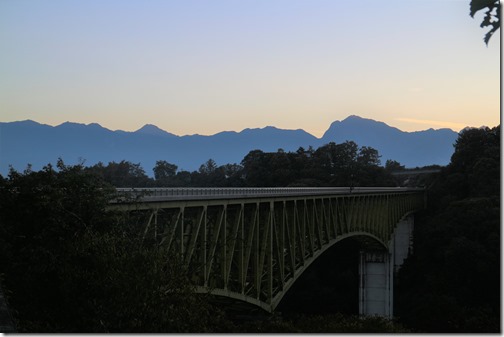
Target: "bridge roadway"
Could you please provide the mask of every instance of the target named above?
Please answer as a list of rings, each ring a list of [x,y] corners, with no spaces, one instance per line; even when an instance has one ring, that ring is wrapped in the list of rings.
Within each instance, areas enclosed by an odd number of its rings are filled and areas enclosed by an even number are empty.
[[[274,311],[285,294],[304,271],[324,252],[339,241],[352,237],[360,242],[363,250],[367,252],[361,259],[362,270],[361,283],[360,309],[361,314],[392,316],[392,273],[397,264],[395,256],[401,241],[407,245],[401,250],[407,254],[411,229],[406,232],[403,239],[398,240],[396,229],[410,222],[408,217],[414,212],[424,207],[424,190],[415,188],[377,187],[333,187],[310,188],[117,188],[117,197],[111,201],[109,208],[130,213],[135,222],[143,226],[143,244],[154,244],[175,252],[181,257],[190,278],[200,292],[209,292],[216,295],[253,304],[270,312]],[[376,263],[381,263],[379,276],[374,270]],[[371,283],[380,284],[379,294]]]

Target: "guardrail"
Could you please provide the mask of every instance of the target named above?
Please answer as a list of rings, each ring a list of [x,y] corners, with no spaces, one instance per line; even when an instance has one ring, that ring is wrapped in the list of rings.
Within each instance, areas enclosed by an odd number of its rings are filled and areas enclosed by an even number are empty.
[[[394,176],[403,175],[410,175],[429,174],[437,173],[441,172],[441,169],[424,169],[426,170],[404,169],[406,170],[390,172],[392,173],[390,174]]]
[[[389,187],[291,187],[283,187],[277,188],[273,187],[257,188],[227,188],[222,188],[117,188],[117,198],[111,201],[113,203],[120,203],[140,199],[146,202],[150,201],[169,200],[218,199],[250,198],[259,197],[286,196],[320,195],[343,194],[356,194],[385,193],[418,192],[424,190],[419,188]]]

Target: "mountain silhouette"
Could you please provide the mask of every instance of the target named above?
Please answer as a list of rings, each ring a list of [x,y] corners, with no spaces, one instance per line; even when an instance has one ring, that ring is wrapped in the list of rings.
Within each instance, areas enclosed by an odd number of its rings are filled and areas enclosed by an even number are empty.
[[[360,146],[370,146],[376,149],[382,157],[382,161],[384,165],[386,159],[393,159],[408,167],[419,167],[433,164],[444,165],[448,164],[454,149],[453,146],[458,134],[450,129],[430,129],[423,131],[409,132],[405,132],[381,122],[376,121],[355,116],[349,116],[345,120],[333,122],[322,138],[322,143],[327,143],[331,141],[338,143],[348,140],[352,140]]]
[[[178,166],[180,170],[192,171],[211,158],[219,165],[239,163],[249,151],[258,149],[267,152],[275,152],[279,149],[286,151],[296,151],[300,146],[306,149],[310,146],[316,148],[330,142],[341,143],[348,140],[356,142],[360,146],[369,146],[378,150],[381,156],[382,164],[388,159],[396,160],[407,167],[425,166],[434,164],[445,165],[450,161],[457,133],[449,129],[429,130],[414,132],[405,132],[381,122],[350,115],[345,120],[333,122],[322,137],[318,138],[301,129],[295,130],[287,130],[269,126],[263,128],[245,129],[239,132],[225,131],[210,136],[196,135],[177,136],[151,124],[147,124],[135,132],[113,131],[94,123],[86,124],[67,122],[53,127],[30,120],[0,123],[0,174],[7,175],[10,165],[17,170],[22,172],[30,163],[35,171],[50,163],[54,164],[60,156],[68,164],[75,164],[84,160],[84,165],[93,165],[101,161],[105,164],[112,161],[128,160],[134,163],[140,163],[148,175],[152,175],[152,170],[157,160],[165,160]]]

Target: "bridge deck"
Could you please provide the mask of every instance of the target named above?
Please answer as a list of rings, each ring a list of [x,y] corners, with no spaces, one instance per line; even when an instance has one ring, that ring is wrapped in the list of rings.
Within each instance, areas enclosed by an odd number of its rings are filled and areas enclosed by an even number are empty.
[[[285,188],[117,188],[118,197],[110,202],[113,203],[122,203],[135,200],[140,200],[144,202],[172,201],[191,200],[206,200],[239,199],[266,197],[283,197],[302,196],[335,195],[364,194],[414,192],[423,190],[416,188],[392,187],[297,187],[291,188],[287,187]]]

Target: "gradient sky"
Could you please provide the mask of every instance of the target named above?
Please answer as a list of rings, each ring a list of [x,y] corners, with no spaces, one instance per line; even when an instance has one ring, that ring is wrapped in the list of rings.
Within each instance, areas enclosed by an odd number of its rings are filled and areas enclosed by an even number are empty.
[[[97,122],[108,129],[133,131],[149,123],[176,134],[212,134],[226,130],[239,130],[270,125],[287,129],[302,129],[320,137],[333,121],[356,115],[381,121],[406,131],[448,127],[458,131],[466,126],[495,126],[500,123],[500,32],[496,33],[487,47],[482,40],[486,30],[479,27],[482,17],[480,12],[473,20],[469,15],[469,0],[359,0],[159,0],[130,1],[60,0],[0,0],[0,122],[30,119],[53,126],[66,121],[85,123]]]

